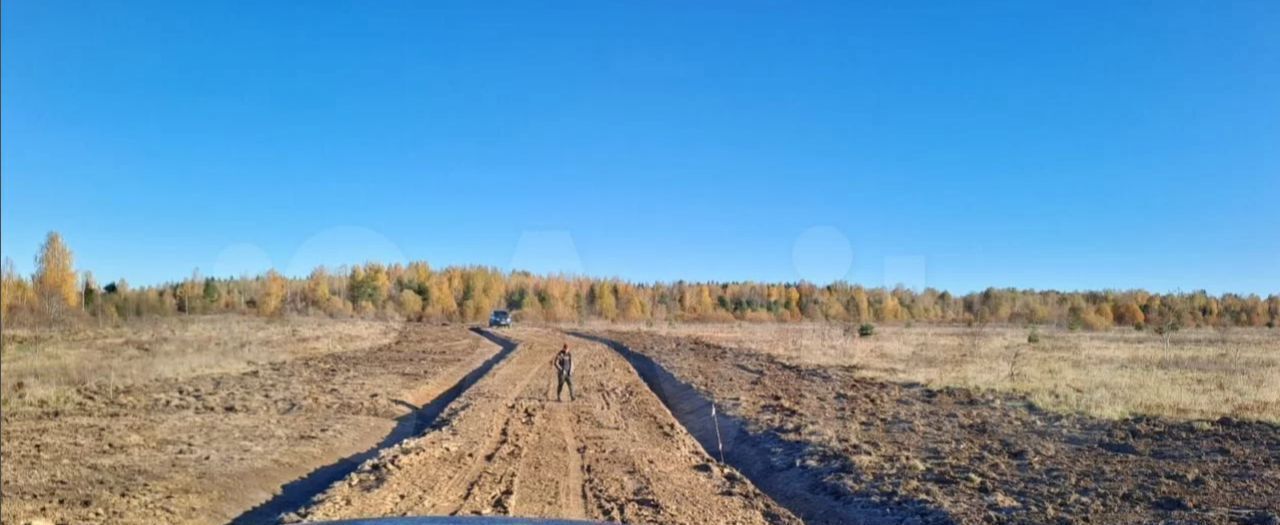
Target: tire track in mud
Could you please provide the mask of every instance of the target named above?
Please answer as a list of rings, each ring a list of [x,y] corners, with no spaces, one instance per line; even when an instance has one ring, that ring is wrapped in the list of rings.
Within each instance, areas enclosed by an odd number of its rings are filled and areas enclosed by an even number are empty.
[[[429,513],[455,515],[463,512],[467,502],[471,500],[478,479],[483,476],[493,476],[487,473],[493,463],[499,459],[500,455],[510,455],[513,444],[512,436],[514,419],[503,420],[494,419],[489,426],[484,446],[479,449],[489,451],[483,456],[484,462],[475,462],[464,469],[457,471],[445,484],[441,492],[456,493],[462,489],[466,495],[460,503],[452,504],[445,502],[436,503],[432,502],[428,504]],[[515,388],[522,389],[531,381],[533,375],[526,375]]]
[[[752,432],[744,420],[721,412],[715,421],[711,417],[713,403],[693,386],[682,381],[651,358],[633,350],[619,342],[592,334],[569,331],[570,336],[609,347],[627,362],[661,401],[688,434],[694,437],[708,455],[716,454],[722,446],[725,462],[744,474],[767,495],[807,523],[856,523],[879,524],[950,522],[942,513],[922,503],[912,505],[906,511],[891,508],[871,499],[855,497],[831,484],[821,469],[807,469],[793,458],[804,457],[803,444],[780,439],[775,435]]]
[[[246,511],[231,521],[231,525],[251,525],[277,522],[284,516],[295,512],[334,483],[349,475],[367,461],[375,457],[382,451],[426,431],[449,406],[464,392],[515,351],[516,343],[475,328],[471,331],[499,346],[499,350],[476,366],[451,385],[417,408],[403,400],[399,402],[411,408],[411,412],[397,419],[397,424],[379,443],[366,450],[314,470],[308,475],[284,485],[276,496],[260,505]],[[428,386],[418,392],[431,392]]]
[[[430,515],[503,515],[550,518],[581,518],[638,523],[799,523],[796,518],[755,488],[744,476],[711,460],[693,438],[686,433],[625,360],[601,344],[574,344],[576,401],[555,401],[551,359],[566,338],[561,332],[517,327],[508,332],[520,344],[515,352],[459,397],[432,431],[388,449],[319,496],[298,517],[303,520],[318,521],[356,517]]]
[[[522,456],[517,472],[528,473],[518,480],[515,489],[518,499],[513,504],[514,513],[534,515],[557,515],[561,517],[582,519],[586,517],[586,505],[582,493],[581,459],[574,441],[572,427],[568,420],[570,416],[566,410],[559,410],[553,409],[540,412],[535,417],[540,419],[531,426],[546,426],[555,431],[543,431],[535,433],[531,448],[550,452],[544,455]]]
[[[561,501],[575,501],[573,506],[568,509],[568,517],[575,518],[586,518],[588,514],[588,504],[584,489],[585,481],[583,454],[585,447],[577,438],[567,416],[562,416],[557,423],[564,445],[568,451],[568,461],[566,462],[565,483],[561,484]]]

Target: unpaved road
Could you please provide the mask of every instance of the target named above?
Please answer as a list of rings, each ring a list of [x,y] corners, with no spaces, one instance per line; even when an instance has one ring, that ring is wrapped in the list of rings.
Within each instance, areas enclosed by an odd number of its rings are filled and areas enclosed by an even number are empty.
[[[558,332],[529,328],[501,332],[521,343],[518,349],[454,402],[433,431],[388,450],[319,497],[313,505],[288,518],[310,521],[368,516],[493,514],[532,517],[584,518],[633,523],[798,523],[796,518],[758,490],[738,472],[717,465],[684,430],[620,355],[602,345],[569,339]],[[562,342],[571,342],[575,357],[578,400],[556,402],[550,361]]]

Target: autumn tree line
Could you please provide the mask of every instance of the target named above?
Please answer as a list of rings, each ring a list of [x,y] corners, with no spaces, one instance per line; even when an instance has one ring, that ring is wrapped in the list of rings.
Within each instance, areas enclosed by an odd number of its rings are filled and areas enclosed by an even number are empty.
[[[1280,320],[1280,295],[1209,294],[1202,292],[1159,294],[1140,290],[1067,292],[991,288],[961,296],[933,289],[869,288],[843,282],[824,285],[805,283],[711,282],[633,283],[622,280],[509,272],[482,266],[432,268],[425,262],[386,265],[374,263],[332,269],[318,268],[305,278],[288,278],[272,270],[258,276],[234,278],[205,277],[196,272],[183,281],[153,286],[131,287],[123,278],[102,285],[91,273],[76,271],[72,253],[57,233],[50,233],[39,251],[33,276],[18,275],[10,259],[4,263],[0,310],[5,326],[95,319],[114,321],[157,316],[226,313],[244,313],[273,317],[287,314],[445,322],[482,322],[493,309],[508,309],[521,321],[575,322],[592,319],[623,322],[782,322],[819,321],[865,323],[927,322],[981,324],[1057,325],[1073,329],[1100,330],[1116,327],[1163,330],[1202,326],[1275,327]]]

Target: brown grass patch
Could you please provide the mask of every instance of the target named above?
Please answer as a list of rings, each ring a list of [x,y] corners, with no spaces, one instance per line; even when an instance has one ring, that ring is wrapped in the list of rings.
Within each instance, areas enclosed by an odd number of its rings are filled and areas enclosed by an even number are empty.
[[[1150,333],[1121,328],[1102,332],[1078,332],[1040,327],[1040,343],[1027,343],[1028,329],[1016,327],[975,327],[926,325],[877,327],[875,337],[857,338],[856,327],[827,324],[735,324],[677,324],[630,327],[637,330],[700,338],[713,343],[769,354],[797,364],[854,366],[867,376],[894,381],[1019,392],[1046,409],[1115,418],[1144,414],[1190,419],[1211,419],[1224,416],[1280,422],[1280,331],[1261,328],[1187,330],[1175,334],[1167,351],[1162,339]]]
[[[399,331],[400,323],[296,317],[273,320],[233,315],[216,315],[149,319],[114,326],[69,328],[61,330],[4,330],[3,350],[0,354],[0,391],[5,409],[33,402],[54,406],[68,399],[76,387],[96,382],[122,386],[163,378],[180,378],[206,374],[246,371],[260,364],[331,352],[374,347],[391,342]]]

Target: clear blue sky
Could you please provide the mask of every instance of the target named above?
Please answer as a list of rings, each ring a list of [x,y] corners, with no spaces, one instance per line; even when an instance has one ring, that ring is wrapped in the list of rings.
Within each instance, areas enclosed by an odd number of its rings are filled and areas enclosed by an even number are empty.
[[[993,286],[1070,289],[1141,288],[1271,293],[1280,291],[1280,2],[745,2],[529,2],[78,2],[6,0],[2,25],[2,252],[26,272],[45,232],[58,229],[97,278],[149,283],[183,277],[198,267],[204,274],[400,258],[574,271],[639,280],[781,280],[843,278],[870,285],[898,282],[963,292]]]

